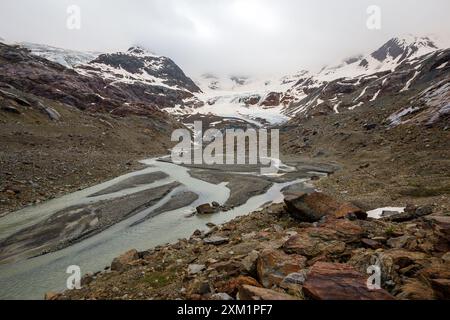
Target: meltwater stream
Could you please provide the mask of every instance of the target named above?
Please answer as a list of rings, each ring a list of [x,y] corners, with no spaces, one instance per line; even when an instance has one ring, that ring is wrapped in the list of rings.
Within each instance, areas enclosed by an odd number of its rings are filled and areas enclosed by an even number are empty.
[[[191,177],[187,168],[170,163],[151,160],[142,161],[150,167],[120,177],[99,185],[50,201],[39,206],[27,208],[0,219],[0,240],[19,230],[43,220],[59,210],[75,205],[89,203],[116,197],[163,185],[175,181],[183,184],[173,190],[155,205],[111,227],[100,233],[59,251],[10,264],[0,265],[0,299],[42,299],[45,292],[65,290],[67,276],[66,271],[68,266],[78,265],[83,273],[100,271],[111,262],[113,258],[130,249],[146,250],[162,244],[175,242],[179,239],[189,237],[196,229],[207,230],[206,222],[218,224],[224,223],[234,218],[256,210],[268,202],[281,202],[283,198],[281,190],[287,186],[307,181],[303,179],[285,183],[275,184],[264,194],[252,197],[243,205],[228,212],[205,216],[195,216],[187,218],[186,216],[194,211],[196,206],[214,201],[225,203],[231,193],[224,183],[216,185]],[[166,173],[169,177],[160,181],[111,194],[93,198],[88,196],[130,177],[158,171]],[[189,206],[163,213],[135,225],[133,223],[140,220],[169,201],[172,196],[182,191],[190,191],[198,194],[199,198]]]

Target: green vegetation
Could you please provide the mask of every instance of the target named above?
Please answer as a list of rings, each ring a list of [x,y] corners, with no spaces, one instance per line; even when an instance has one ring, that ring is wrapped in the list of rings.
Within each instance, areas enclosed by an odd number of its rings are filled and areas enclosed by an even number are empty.
[[[155,289],[164,287],[171,283],[175,276],[173,273],[167,272],[159,272],[155,271],[144,276],[144,281],[150,284]]]

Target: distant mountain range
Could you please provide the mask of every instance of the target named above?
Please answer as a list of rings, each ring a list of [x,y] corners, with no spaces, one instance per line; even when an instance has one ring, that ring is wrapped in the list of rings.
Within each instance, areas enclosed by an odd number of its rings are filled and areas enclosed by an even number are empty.
[[[188,77],[178,65],[168,57],[160,56],[140,47],[132,47],[125,52],[105,54],[67,50],[38,44],[22,43],[18,45],[27,49],[34,55],[50,60],[73,70],[81,76],[103,80],[107,87],[114,87],[142,103],[157,107],[180,117],[197,113],[239,118],[254,123],[256,119],[263,119],[262,124],[285,122],[294,117],[305,117],[323,114],[346,112],[368,105],[374,105],[379,100],[398,93],[421,89],[446,93],[448,92],[449,50],[440,47],[435,41],[428,37],[405,36],[391,39],[371,53],[350,57],[335,65],[325,67],[317,73],[303,70],[288,76],[276,77],[254,77],[235,75],[225,77],[212,74],[205,74],[194,80]],[[435,111],[430,113],[430,118],[436,113],[447,112],[447,99],[438,103],[433,97]],[[415,101],[424,101],[425,92],[416,92],[416,96],[410,98]]]

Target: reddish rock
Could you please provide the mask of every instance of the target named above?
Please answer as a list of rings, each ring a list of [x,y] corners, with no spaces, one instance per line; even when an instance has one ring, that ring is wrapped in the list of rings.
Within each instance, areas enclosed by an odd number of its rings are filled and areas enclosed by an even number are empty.
[[[235,275],[239,274],[241,269],[241,265],[239,262],[231,260],[227,260],[229,261],[223,261],[209,265],[209,269],[213,269],[219,272],[224,273],[231,276],[231,275]]]
[[[361,227],[355,223],[350,221],[346,219],[340,219],[338,220],[332,220],[323,225],[322,228],[325,228],[336,231],[337,239],[347,242],[359,242],[365,233],[362,227]]]
[[[247,285],[242,285],[239,290],[239,300],[263,300],[267,301],[286,300],[298,300],[296,297],[283,293],[268,289],[251,286]]]
[[[345,250],[346,245],[343,241],[334,240],[334,237],[326,237],[331,235],[322,232],[328,230],[324,228],[317,228],[316,233],[310,232],[303,232],[300,234],[295,235],[290,238],[284,243],[282,247],[285,252],[291,254],[295,253],[304,256],[311,258],[318,256],[323,256],[342,254]],[[326,235],[322,238],[321,235]]]
[[[367,286],[367,277],[355,270],[352,266],[344,264],[321,262],[317,262],[311,269],[303,286],[303,291],[305,295],[313,299],[320,300],[394,300],[393,296],[383,289],[375,290],[369,290]]]
[[[300,272],[305,266],[307,258],[296,254],[290,255],[278,250],[269,249],[262,252],[257,262],[257,271],[260,282],[267,288],[272,288],[274,285],[278,285],[282,282],[284,278],[290,274]]]
[[[111,264],[111,270],[114,271],[121,271],[128,265],[134,261],[138,260],[139,259],[139,255],[137,250],[133,249],[129,251],[114,259],[112,263]]]
[[[255,287],[263,287],[258,282],[258,281],[251,277],[245,276],[239,276],[239,277],[231,279],[231,280],[224,282],[217,283],[216,286],[217,291],[223,292],[228,294],[232,296],[235,296],[239,290],[240,286],[247,285]]]
[[[367,214],[357,207],[349,203],[342,203],[323,193],[315,192],[310,194],[300,193],[292,193],[287,195],[284,200],[289,213],[296,219],[303,222],[315,222],[326,216],[330,216],[334,218],[355,217],[362,219],[367,218]]]
[[[361,244],[362,243],[364,247],[374,249],[378,249],[383,247],[383,245],[379,242],[371,239],[367,239],[365,238],[361,240]]]

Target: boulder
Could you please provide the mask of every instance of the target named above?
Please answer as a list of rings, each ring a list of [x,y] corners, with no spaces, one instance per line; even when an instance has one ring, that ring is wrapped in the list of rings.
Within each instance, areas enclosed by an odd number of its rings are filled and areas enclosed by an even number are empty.
[[[367,218],[367,214],[357,207],[349,203],[342,203],[323,193],[315,192],[310,194],[302,193],[290,193],[284,199],[288,212],[296,219],[303,222],[315,222],[326,216],[330,216],[334,218],[357,217],[355,218],[363,219]]]
[[[195,275],[201,272],[206,269],[206,266],[202,264],[191,264],[189,265],[187,270],[189,275]]]
[[[344,264],[321,262],[317,262],[312,267],[303,286],[303,290],[304,294],[312,299],[319,300],[394,300],[393,296],[383,289],[371,290],[367,287],[367,276],[362,275],[351,266]]]
[[[114,271],[121,271],[125,269],[127,265],[139,259],[139,255],[137,250],[133,249],[125,253],[120,256],[115,258],[111,264],[111,270]]]
[[[257,272],[260,282],[267,288],[271,288],[275,285],[279,285],[287,275],[300,272],[306,266],[306,258],[298,254],[289,255],[280,250],[268,249],[262,252],[257,261]]]
[[[239,290],[239,300],[263,300],[267,301],[286,300],[298,300],[296,297],[283,293],[268,289],[251,286],[247,285],[242,285]]]
[[[214,208],[209,204],[202,204],[196,208],[197,213],[200,214],[212,214],[216,212],[216,209]]]

